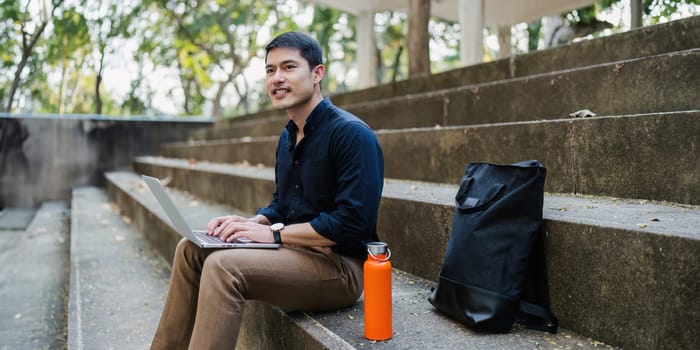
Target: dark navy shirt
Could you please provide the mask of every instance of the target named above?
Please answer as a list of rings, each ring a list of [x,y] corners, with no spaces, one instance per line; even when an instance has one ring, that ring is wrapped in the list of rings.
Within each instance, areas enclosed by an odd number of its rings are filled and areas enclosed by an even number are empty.
[[[268,207],[259,209],[258,213],[267,217],[272,223],[279,222],[290,224],[309,222],[318,233],[336,243],[332,250],[341,255],[360,258],[366,257],[366,243],[379,240],[376,231],[378,212],[383,186],[384,164],[382,151],[375,134],[361,119],[333,105],[328,99],[324,99],[316,106],[307,119],[304,128],[304,138],[296,145],[297,126],[290,120],[281,134],[277,145],[275,173],[276,190]]]

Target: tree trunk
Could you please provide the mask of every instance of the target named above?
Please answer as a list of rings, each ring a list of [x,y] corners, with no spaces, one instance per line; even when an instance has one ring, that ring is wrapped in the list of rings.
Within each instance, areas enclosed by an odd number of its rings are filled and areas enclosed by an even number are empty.
[[[96,77],[95,90],[95,94],[96,114],[101,116],[102,112],[102,105],[100,91],[100,87],[102,80],[102,74],[98,73]]]
[[[100,88],[103,77],[104,64],[106,45],[101,45],[100,53],[100,57],[98,69],[96,73],[95,90],[95,101],[96,109],[95,113],[98,115],[102,115],[102,104],[100,92]]]
[[[430,73],[429,43],[428,26],[430,15],[430,0],[410,0],[409,15],[408,40],[409,70],[409,78]]]
[[[226,81],[220,83],[216,93],[215,97],[212,102],[213,105],[212,110],[212,116],[216,121],[221,120],[223,111],[221,104],[225,88],[232,83],[235,77],[238,73],[234,70],[234,71],[229,73]]]

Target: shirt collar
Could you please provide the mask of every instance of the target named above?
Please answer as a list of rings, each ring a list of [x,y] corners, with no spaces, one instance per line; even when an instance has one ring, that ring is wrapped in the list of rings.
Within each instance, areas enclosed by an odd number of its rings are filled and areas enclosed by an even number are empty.
[[[326,118],[327,114],[326,111],[331,108],[332,104],[328,98],[324,98],[323,100],[319,102],[306,119],[305,123],[304,132],[305,135],[312,133],[314,129],[321,125]],[[298,129],[295,123],[290,119],[285,127],[290,134],[295,136]]]

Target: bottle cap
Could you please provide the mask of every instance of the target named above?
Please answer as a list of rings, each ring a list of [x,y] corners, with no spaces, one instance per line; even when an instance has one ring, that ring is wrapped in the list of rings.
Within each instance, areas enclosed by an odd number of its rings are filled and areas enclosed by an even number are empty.
[[[367,246],[368,252],[372,254],[373,255],[380,255],[387,254],[388,248],[388,244],[384,242],[371,242],[367,244]]]

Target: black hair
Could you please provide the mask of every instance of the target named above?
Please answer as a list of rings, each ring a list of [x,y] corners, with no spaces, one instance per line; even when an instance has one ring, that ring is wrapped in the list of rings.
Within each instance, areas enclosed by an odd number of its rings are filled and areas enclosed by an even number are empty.
[[[266,52],[265,61],[267,61],[267,56],[270,50],[277,48],[295,48],[299,50],[300,54],[308,63],[311,69],[312,69],[318,65],[323,64],[322,50],[318,42],[312,36],[298,32],[286,32],[274,38],[265,48]]]

